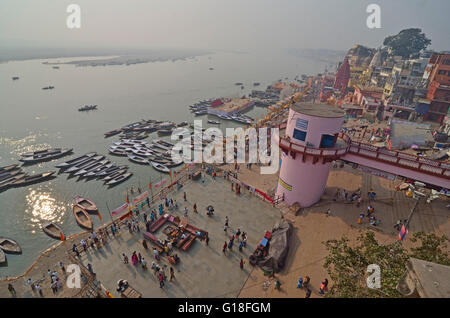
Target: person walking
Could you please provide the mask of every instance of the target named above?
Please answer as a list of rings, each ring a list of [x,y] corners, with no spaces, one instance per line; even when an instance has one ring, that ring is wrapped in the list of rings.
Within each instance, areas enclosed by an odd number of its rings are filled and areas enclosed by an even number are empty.
[[[30,278],[28,278],[27,283],[30,287],[33,292],[35,291],[35,286],[33,280]]]
[[[8,290],[10,293],[12,297],[16,297],[16,292],[12,284],[8,284]]]
[[[198,213],[197,208],[197,206],[195,202],[193,208],[193,209],[195,213]]]
[[[227,242],[225,241],[223,248],[223,252],[225,255],[227,247]]]
[[[160,287],[161,289],[164,285],[164,276],[162,272],[159,273],[159,279]]]
[[[41,297],[43,297],[43,294],[42,289],[38,283],[35,285],[35,288],[38,292]]]
[[[206,237],[205,241],[207,246],[209,245],[209,237],[207,234]]]
[[[129,262],[127,255],[124,253],[121,255],[123,256],[123,260],[124,264],[128,264]]]
[[[171,281],[175,278],[174,271],[173,267],[170,267],[170,277],[169,281]]]
[[[245,262],[245,260],[241,258],[240,263],[240,269],[243,270]]]
[[[61,260],[59,263],[59,266],[61,270],[63,273],[64,274],[66,274],[65,266],[63,262]]]
[[[187,217],[188,217],[188,210],[186,206],[184,209],[184,216]]]
[[[183,197],[184,197],[184,201],[187,201],[187,196],[186,192],[184,192]]]

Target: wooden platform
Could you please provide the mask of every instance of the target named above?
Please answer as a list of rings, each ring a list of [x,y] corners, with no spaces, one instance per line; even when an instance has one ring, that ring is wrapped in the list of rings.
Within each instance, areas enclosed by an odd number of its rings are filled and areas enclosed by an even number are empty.
[[[121,293],[121,297],[126,298],[142,298],[142,294],[133,288],[134,287],[129,286]]]

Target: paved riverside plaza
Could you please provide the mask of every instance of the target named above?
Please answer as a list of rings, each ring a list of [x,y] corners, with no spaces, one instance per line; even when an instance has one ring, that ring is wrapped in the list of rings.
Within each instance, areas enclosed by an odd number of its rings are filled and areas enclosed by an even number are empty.
[[[204,184],[201,180],[188,182],[180,189],[169,193],[168,197],[177,201],[179,207],[166,212],[184,218],[184,207],[188,207],[188,219],[190,224],[209,233],[209,246],[198,238],[186,252],[174,247],[174,251],[180,258],[178,265],[171,265],[164,253],[158,263],[165,268],[167,279],[164,287],[160,288],[158,280],[150,266],[155,259],[153,255],[153,245],[147,240],[148,248],[147,252],[142,245],[144,226],[142,211],[139,218],[141,232],[130,234],[127,226],[121,226],[121,236],[109,239],[107,244],[98,250],[88,249],[87,253],[81,253],[81,261],[84,265],[91,264],[99,280],[111,293],[114,297],[121,297],[116,290],[118,279],[124,279],[145,297],[237,297],[253,268],[248,262],[248,258],[253,252],[266,230],[271,230],[274,224],[280,220],[280,211],[245,190],[238,195],[231,191],[231,183],[221,177],[212,178],[204,173]],[[235,240],[231,252],[228,248],[225,256],[222,251],[225,240],[228,244],[231,235],[238,229],[247,233],[248,238],[247,247],[240,253],[238,249],[239,243]],[[147,262],[147,270],[143,270],[140,264],[132,265],[131,258],[133,251],[141,254]],[[166,236],[162,231],[170,223],[166,223],[153,234],[163,240]],[[213,216],[206,216],[206,208],[210,204],[216,209]],[[170,283],[170,265],[175,269],[175,279]],[[226,235],[224,228],[226,215],[229,219],[229,227]],[[129,264],[123,264],[122,252],[128,256]],[[246,262],[242,271],[239,265],[242,257]],[[197,206],[198,214],[192,209],[195,202]],[[187,202],[183,198],[183,192],[187,193]],[[156,211],[161,199],[154,207]]]

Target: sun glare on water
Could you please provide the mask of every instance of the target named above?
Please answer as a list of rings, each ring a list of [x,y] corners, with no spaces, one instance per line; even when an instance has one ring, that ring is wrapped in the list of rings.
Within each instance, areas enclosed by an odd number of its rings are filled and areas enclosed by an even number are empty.
[[[64,214],[66,210],[65,205],[60,203],[53,197],[52,197],[51,193],[38,191],[39,190],[31,190],[29,194],[26,197],[27,203],[26,215],[34,229],[33,232],[34,234],[36,228],[41,228],[44,223],[51,222],[60,223]]]

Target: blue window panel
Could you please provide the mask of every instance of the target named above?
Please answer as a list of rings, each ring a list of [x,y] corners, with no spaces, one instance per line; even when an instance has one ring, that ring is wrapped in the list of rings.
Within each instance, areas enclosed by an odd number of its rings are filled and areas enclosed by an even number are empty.
[[[294,128],[293,137],[293,138],[297,139],[301,141],[305,141],[306,139],[306,134],[308,134],[304,131],[299,130]]]
[[[320,148],[330,148],[334,146],[335,135],[323,135],[321,141]]]

